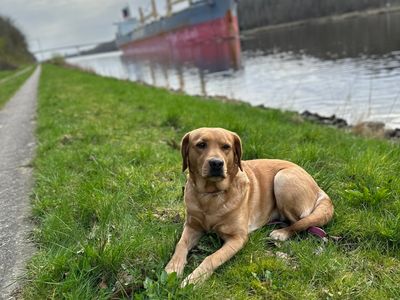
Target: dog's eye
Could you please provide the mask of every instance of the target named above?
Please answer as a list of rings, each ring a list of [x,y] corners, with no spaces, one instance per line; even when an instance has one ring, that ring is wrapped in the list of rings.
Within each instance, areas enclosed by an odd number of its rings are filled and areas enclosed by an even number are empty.
[[[200,142],[196,144],[196,147],[200,149],[205,149],[207,146],[208,145],[204,142]]]
[[[227,144],[224,144],[222,147],[223,150],[227,150],[231,148],[231,146]]]

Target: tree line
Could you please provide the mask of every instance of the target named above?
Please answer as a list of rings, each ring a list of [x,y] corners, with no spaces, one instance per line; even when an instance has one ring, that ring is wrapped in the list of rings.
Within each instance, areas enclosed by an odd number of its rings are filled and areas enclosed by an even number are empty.
[[[24,35],[14,24],[11,19],[4,17],[0,16],[0,70],[9,69],[14,69],[21,65],[31,63],[35,61],[34,56],[29,52],[27,43]]]

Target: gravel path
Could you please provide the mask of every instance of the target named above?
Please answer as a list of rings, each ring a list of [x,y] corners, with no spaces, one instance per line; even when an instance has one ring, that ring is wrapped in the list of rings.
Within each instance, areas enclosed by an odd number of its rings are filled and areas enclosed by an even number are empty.
[[[33,74],[3,108],[0,112],[0,299],[12,299],[11,292],[17,288],[16,277],[23,275],[25,261],[32,253],[34,249],[33,245],[28,242],[27,234],[31,228],[28,219],[30,211],[30,203],[29,196],[32,185],[32,170],[30,165],[35,149],[35,140],[34,136],[37,90],[41,69],[39,65]]]

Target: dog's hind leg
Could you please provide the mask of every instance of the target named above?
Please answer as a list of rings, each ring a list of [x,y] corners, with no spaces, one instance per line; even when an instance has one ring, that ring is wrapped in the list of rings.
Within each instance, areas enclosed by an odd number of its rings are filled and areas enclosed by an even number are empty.
[[[288,239],[294,234],[308,229],[313,226],[322,226],[328,223],[331,219],[333,215],[333,206],[331,201],[327,194],[319,188],[315,181],[309,174],[299,167],[285,169],[278,172],[274,179],[274,191],[278,212],[292,224],[288,227],[272,231],[270,237],[274,239],[283,241]]]

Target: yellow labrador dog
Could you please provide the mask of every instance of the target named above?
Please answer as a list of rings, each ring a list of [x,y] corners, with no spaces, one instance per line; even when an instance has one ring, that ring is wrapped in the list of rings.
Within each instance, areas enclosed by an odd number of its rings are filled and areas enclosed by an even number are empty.
[[[290,226],[272,231],[270,237],[277,240],[284,241],[296,233],[307,229],[312,226],[321,226],[327,224],[333,216],[333,206],[329,197],[305,170],[293,163],[281,160],[265,159],[242,161],[241,156],[242,152],[241,141],[237,134],[221,128],[199,128],[188,133],[182,138],[181,150],[183,161],[183,171],[189,168],[189,174],[185,189],[186,220],[181,238],[177,245],[173,256],[165,269],[167,273],[176,272],[179,276],[183,273],[188,252],[196,245],[204,232],[215,231],[224,241],[223,246],[213,254],[205,258],[203,262],[182,282],[183,287],[189,283],[198,283],[209,277],[213,271],[228,260],[242,248],[248,239],[248,234],[273,220],[284,220],[290,222]]]

